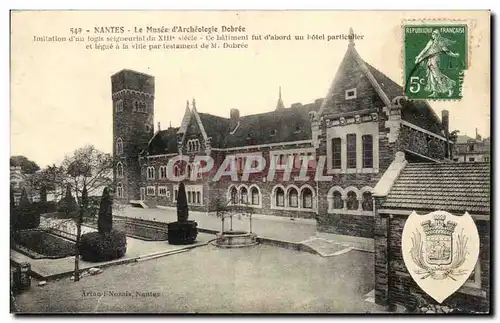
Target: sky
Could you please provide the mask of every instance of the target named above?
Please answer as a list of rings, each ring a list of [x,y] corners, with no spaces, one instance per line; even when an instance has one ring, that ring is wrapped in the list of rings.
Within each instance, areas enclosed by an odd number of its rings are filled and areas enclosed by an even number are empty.
[[[187,26],[244,26],[247,34],[274,35],[347,34],[350,27],[364,39],[356,41],[356,49],[363,59],[380,70],[396,82],[402,85],[402,24],[404,19],[440,18],[465,20],[469,27],[469,68],[465,74],[463,97],[460,101],[430,101],[431,105],[440,117],[442,109],[450,110],[450,129],[458,129],[462,135],[475,136],[476,127],[483,137],[490,136],[490,52],[489,17],[486,12],[391,12],[274,11],[260,12],[212,11],[204,12],[140,11],[104,12],[93,11],[37,12],[15,12],[12,17],[11,52],[11,155],[23,155],[43,166],[60,163],[66,155],[88,143],[105,152],[112,152],[112,109],[110,76],[125,67],[155,76],[155,130],[159,121],[163,129],[170,125],[179,127],[187,101],[196,98],[197,111],[227,117],[231,108],[238,108],[241,116],[273,110],[276,106],[280,85],[285,106],[299,102],[305,104],[325,96],[347,48],[348,41],[249,41],[249,49],[199,50],[109,50],[85,49],[86,42],[33,42],[33,36],[71,36],[70,28],[92,29],[97,26],[124,26],[126,30],[136,27]]]

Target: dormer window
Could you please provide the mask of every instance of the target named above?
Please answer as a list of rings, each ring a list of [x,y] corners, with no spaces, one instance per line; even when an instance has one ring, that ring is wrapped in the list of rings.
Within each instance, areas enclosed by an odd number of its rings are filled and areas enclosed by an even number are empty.
[[[145,130],[146,132],[150,132],[151,130],[151,126],[149,124],[145,124]]]
[[[345,91],[345,99],[348,100],[354,99],[357,98],[357,90],[356,88],[352,88]]]
[[[270,131],[270,135],[273,136],[275,136],[277,134],[277,130],[274,129]]]
[[[296,126],[295,129],[295,133],[300,133],[301,131],[301,127],[300,126]]]

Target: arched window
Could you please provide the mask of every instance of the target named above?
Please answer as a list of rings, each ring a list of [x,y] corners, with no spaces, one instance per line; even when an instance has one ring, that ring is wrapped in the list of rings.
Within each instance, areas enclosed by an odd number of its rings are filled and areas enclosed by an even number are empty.
[[[240,200],[242,204],[247,204],[248,202],[248,192],[246,188],[244,187],[242,187],[240,191]]]
[[[119,155],[123,154],[123,140],[120,138],[119,137],[116,141],[116,154]]]
[[[344,204],[343,202],[341,193],[337,191],[336,190],[333,194],[333,208],[336,209],[342,209]]]
[[[234,187],[232,187],[230,192],[231,200],[231,204],[236,205],[234,204],[238,204],[238,193],[236,188]]]
[[[296,189],[294,188],[290,188],[288,192],[288,206],[290,207],[294,207],[294,208],[298,207],[298,193]]]
[[[180,176],[179,168],[178,165],[174,165],[174,174],[176,177]]]
[[[302,207],[305,208],[312,208],[313,206],[313,195],[311,190],[307,187],[302,190]]]
[[[187,167],[186,171],[188,176],[189,176],[190,179],[191,177],[192,168],[190,164],[188,164]]]
[[[196,192],[196,202],[197,204],[201,204],[201,194],[200,192]]]
[[[258,189],[255,187],[254,186],[251,190],[251,204],[254,205],[258,205],[259,203],[260,198]]]
[[[372,211],[373,209],[373,201],[372,196],[370,192],[364,192],[362,196],[362,209],[365,211]]]
[[[359,202],[357,196],[357,195],[354,191],[350,191],[347,195],[347,209],[350,210],[357,210],[359,206]]]
[[[190,191],[187,192],[188,198],[188,203],[191,204],[192,202],[192,192]]]
[[[123,176],[123,166],[121,162],[119,162],[118,164],[117,162],[116,170],[116,174],[117,178],[122,178]]]
[[[275,192],[276,204],[276,206],[283,207],[284,207],[285,203],[284,204],[285,197],[284,190],[281,188],[277,188]]]
[[[117,196],[120,198],[124,197],[123,196],[123,187],[122,183],[118,183],[117,186]]]

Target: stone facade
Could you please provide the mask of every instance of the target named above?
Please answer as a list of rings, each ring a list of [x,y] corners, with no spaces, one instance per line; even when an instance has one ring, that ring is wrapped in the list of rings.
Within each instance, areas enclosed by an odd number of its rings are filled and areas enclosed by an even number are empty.
[[[402,100],[402,88],[377,70],[362,60],[351,41],[326,97],[309,104],[297,103],[286,109],[280,93],[275,111],[254,115],[240,116],[238,109],[230,109],[229,119],[198,112],[195,100],[188,104],[179,128],[158,129],[155,133],[137,129],[144,129],[144,123],[153,125],[154,78],[130,71],[122,71],[112,77],[115,154],[123,165],[123,177],[117,178],[117,184],[124,187],[122,197],[125,202],[140,199],[150,206],[174,207],[177,182],[164,178],[168,163],[173,158],[189,158],[184,162],[177,162],[175,172],[194,172],[193,180],[185,180],[191,210],[212,212],[215,199],[231,204],[232,192],[236,192],[238,199],[245,198],[256,213],[289,217],[316,218],[320,232],[374,238],[374,211],[371,191],[394,158],[396,148],[412,150],[418,160],[443,159],[444,156],[429,153],[428,138],[441,142],[445,140],[439,121],[426,104],[415,107],[413,103]],[[266,161],[266,166],[262,171],[250,174],[248,180],[241,180],[245,175],[244,171],[238,171],[238,179],[223,175],[220,181],[213,181],[216,172],[230,154],[236,158],[236,164],[252,156],[262,156]],[[300,172],[300,163],[292,171],[288,180],[285,171],[277,169],[273,178],[268,177],[271,160],[277,156],[278,163],[286,163],[286,158],[293,155],[294,160],[302,156],[311,156],[306,174],[309,178],[293,180]],[[416,146],[397,138],[401,132],[406,134],[404,127],[410,127],[423,141]],[[199,156],[211,157],[214,161],[213,168],[200,174],[196,171],[205,165],[196,165],[195,160]],[[130,104],[138,98],[145,101],[149,109],[144,113],[137,113]],[[124,152],[122,157],[116,155],[116,141],[120,137],[123,141]],[[431,116],[431,121],[422,122],[414,115]],[[123,111],[118,113],[116,107],[120,99],[124,102]],[[405,113],[417,109],[419,113]],[[415,124],[424,125],[425,129]]]

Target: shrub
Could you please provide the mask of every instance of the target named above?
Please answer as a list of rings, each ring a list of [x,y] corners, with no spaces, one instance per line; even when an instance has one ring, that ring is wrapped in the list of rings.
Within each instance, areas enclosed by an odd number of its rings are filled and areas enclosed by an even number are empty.
[[[121,258],[126,252],[127,241],[125,233],[114,230],[113,229],[111,232],[105,233],[93,232],[81,235],[81,238],[79,252],[83,260],[93,262],[106,261]]]

